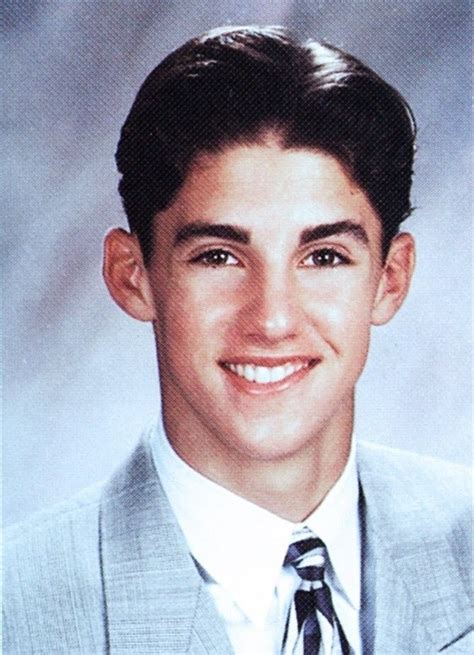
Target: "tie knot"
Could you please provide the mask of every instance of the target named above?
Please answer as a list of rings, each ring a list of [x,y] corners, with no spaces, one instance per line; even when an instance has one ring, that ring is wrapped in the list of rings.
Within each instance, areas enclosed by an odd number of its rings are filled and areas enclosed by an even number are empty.
[[[290,544],[285,558],[284,565],[292,565],[302,580],[311,582],[316,581],[323,581],[324,577],[324,569],[327,558],[325,543],[320,539],[314,536],[310,536],[299,540]]]

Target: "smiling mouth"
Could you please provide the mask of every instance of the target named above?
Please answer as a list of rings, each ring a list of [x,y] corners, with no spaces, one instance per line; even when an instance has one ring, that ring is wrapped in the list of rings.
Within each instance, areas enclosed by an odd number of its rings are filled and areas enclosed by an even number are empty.
[[[319,360],[315,359],[303,359],[299,358],[291,361],[280,360],[276,365],[265,365],[246,362],[222,362],[221,365],[225,370],[233,374],[241,380],[256,386],[263,385],[281,386],[293,380],[300,379],[306,371],[314,367]]]

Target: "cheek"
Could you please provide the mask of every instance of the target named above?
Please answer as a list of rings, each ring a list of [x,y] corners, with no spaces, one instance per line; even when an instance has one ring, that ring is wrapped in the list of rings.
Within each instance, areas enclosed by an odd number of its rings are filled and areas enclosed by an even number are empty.
[[[321,284],[317,290],[313,290],[311,296],[307,295],[309,312],[313,324],[321,335],[336,351],[341,352],[353,345],[356,351],[356,345],[365,352],[365,346],[368,342],[370,330],[372,306],[374,295],[374,285],[364,276],[355,279],[349,276],[341,276],[340,280],[325,284]]]
[[[232,296],[225,287],[216,289],[216,285],[205,284],[198,279],[182,282],[178,280],[171,284],[163,285],[161,293],[157,293],[156,303],[158,308],[158,315],[157,328],[160,335],[160,341],[166,345],[168,352],[182,359],[184,352],[189,357],[195,359],[209,351],[223,333],[230,322],[233,311]]]

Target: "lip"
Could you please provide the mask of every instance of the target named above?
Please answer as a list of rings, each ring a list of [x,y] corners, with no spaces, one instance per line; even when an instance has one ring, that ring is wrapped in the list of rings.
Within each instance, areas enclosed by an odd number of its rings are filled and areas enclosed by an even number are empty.
[[[231,357],[223,359],[218,363],[222,366],[226,363],[229,364],[252,364],[256,366],[275,367],[290,363],[301,363],[309,365],[317,360],[317,357],[300,356],[294,355],[287,356],[253,356]]]
[[[281,392],[296,384],[308,375],[315,366],[321,362],[320,358],[296,356],[289,356],[285,357],[233,357],[220,361],[219,365],[226,375],[227,380],[231,383],[234,388],[241,392],[251,395],[266,395]],[[282,380],[263,384],[249,381],[230,370],[225,364],[252,364],[256,366],[274,367],[283,365],[289,363],[303,363],[305,366]]]

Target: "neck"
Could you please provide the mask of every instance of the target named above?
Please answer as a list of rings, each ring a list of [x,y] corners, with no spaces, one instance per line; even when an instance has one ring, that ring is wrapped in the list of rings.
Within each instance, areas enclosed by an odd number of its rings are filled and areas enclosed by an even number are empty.
[[[349,458],[353,423],[353,399],[337,421],[312,435],[300,450],[288,456],[266,459],[259,459],[237,450],[232,458],[227,451],[219,448],[219,442],[215,440],[211,443],[196,438],[196,429],[188,435],[183,434],[183,426],[178,417],[164,411],[164,422],[167,435],[173,448],[185,462],[204,476],[245,499],[291,522],[300,522],[307,518],[321,502],[342,474]]]
[[[279,516],[292,522],[300,522],[307,518],[319,505],[341,475],[348,460],[350,451],[350,439],[347,445],[336,453],[333,449],[315,448],[311,457],[306,450],[301,456],[276,462],[254,462],[250,464],[240,461],[231,476],[216,481],[235,493]]]

